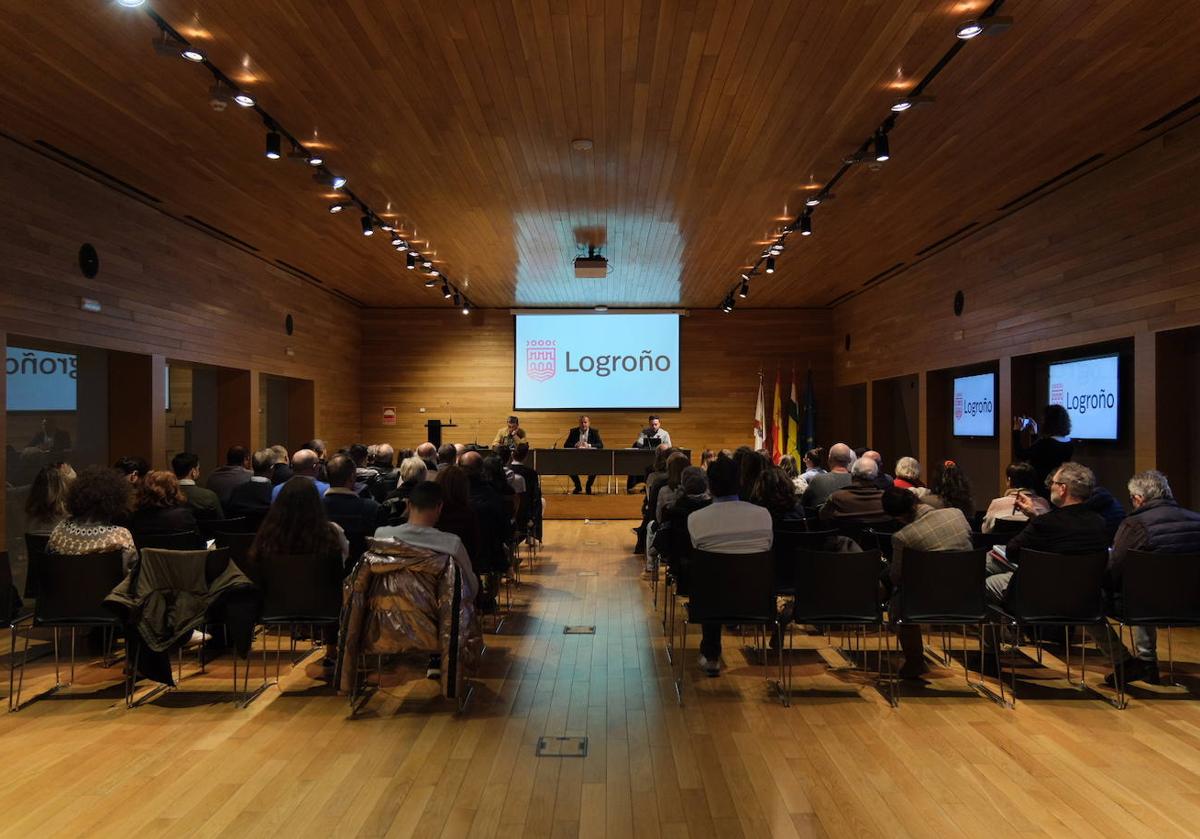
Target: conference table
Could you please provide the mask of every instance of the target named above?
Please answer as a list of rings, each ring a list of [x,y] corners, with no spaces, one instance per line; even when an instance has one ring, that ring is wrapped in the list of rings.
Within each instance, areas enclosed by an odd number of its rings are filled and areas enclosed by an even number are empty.
[[[602,475],[611,478],[630,475],[644,475],[656,458],[655,449],[633,448],[584,449],[578,448],[531,449],[532,467],[542,475]],[[691,449],[678,449],[691,458]],[[612,491],[611,479],[608,492]]]

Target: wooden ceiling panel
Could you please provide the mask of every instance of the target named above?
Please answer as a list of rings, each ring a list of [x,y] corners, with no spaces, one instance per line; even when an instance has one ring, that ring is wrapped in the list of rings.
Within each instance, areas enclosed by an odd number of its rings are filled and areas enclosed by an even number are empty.
[[[152,0],[151,6],[306,143],[311,140],[376,212],[395,220],[479,306],[653,305],[715,307],[745,264],[883,118],[891,101],[913,85],[953,43],[954,24],[983,10],[983,0],[680,2],[602,0],[406,3],[299,0]],[[1002,12],[1016,20],[1009,32],[969,42],[929,89],[938,102],[901,116],[891,136],[893,160],[878,172],[856,166],[814,217],[815,236],[790,240],[775,275],[757,280],[748,305],[823,306],[971,222],[984,225],[1011,199],[1096,153],[1110,155],[1136,141],[1139,127],[1195,95],[1200,70],[1190,51],[1200,31],[1188,2],[1008,0]],[[372,306],[428,305],[437,298],[378,235],[366,241],[353,211],[330,217],[327,207],[336,195],[315,184],[303,164],[263,158],[264,127],[251,113],[232,105],[222,114],[209,108],[207,71],[151,49],[156,30],[146,13],[99,1],[86,4],[13,4],[0,23],[3,129],[28,142],[43,140],[161,199],[166,211],[200,219]],[[612,266],[603,280],[574,280],[570,262],[588,243],[599,246]],[[572,151],[573,138],[592,139],[592,151]]]

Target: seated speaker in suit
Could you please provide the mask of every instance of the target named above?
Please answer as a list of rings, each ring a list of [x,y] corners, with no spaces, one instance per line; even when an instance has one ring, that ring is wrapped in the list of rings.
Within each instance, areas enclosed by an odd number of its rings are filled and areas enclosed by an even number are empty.
[[[579,417],[579,425],[568,432],[564,445],[567,448],[592,449],[602,449],[604,446],[598,430],[590,426],[590,418],[584,415]],[[574,487],[573,493],[578,494],[582,491],[579,476],[570,474]],[[596,475],[591,474],[587,476],[586,489],[587,494],[591,494]]]

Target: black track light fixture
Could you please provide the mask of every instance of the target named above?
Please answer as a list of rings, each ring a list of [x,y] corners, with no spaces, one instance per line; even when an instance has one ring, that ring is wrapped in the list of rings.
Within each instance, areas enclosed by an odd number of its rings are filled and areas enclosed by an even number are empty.
[[[341,202],[335,202],[329,206],[329,214],[337,214],[353,206],[352,202],[345,201]]]
[[[366,214],[361,217],[362,236],[372,236],[374,232],[374,227],[370,214]]]
[[[194,46],[188,45],[179,50],[179,55],[184,59],[194,63],[203,63],[206,59],[206,54],[201,50]]]
[[[461,307],[462,303],[460,294],[456,290],[453,294],[453,305],[456,307]]]
[[[437,276],[427,276],[424,282],[424,287],[428,288],[432,288],[437,285],[438,280]]]
[[[902,113],[914,107],[918,106],[931,104],[935,101],[935,97],[927,95],[914,95],[903,97],[892,104],[890,110],[895,113]]]
[[[878,162],[885,162],[890,159],[890,154],[888,138],[886,131],[878,131],[875,136],[875,160]]]
[[[723,312],[728,313],[733,311],[735,304],[732,293],[729,293],[723,302],[721,308]]]
[[[750,284],[747,278],[744,275],[742,281],[738,294],[740,298],[744,299],[748,297]]]
[[[399,248],[403,245],[405,250],[408,250],[403,238],[400,235],[396,234],[392,238],[391,243],[394,247]]]
[[[412,252],[408,252],[406,259],[406,269],[411,270],[415,269],[416,261],[415,256]]]
[[[266,133],[265,150],[265,155],[268,159],[277,160],[281,158],[281,138],[279,132],[273,128]]]
[[[956,37],[962,40],[970,40],[981,34],[993,35],[1004,31],[1011,27],[1014,20],[1010,17],[991,16],[978,20],[967,20],[956,27]]]
[[[775,256],[769,256],[766,261],[765,273],[769,274],[773,274],[775,271]]]
[[[800,221],[800,234],[803,236],[812,236],[812,228],[811,215],[806,213],[807,214],[802,215]]]
[[[453,295],[448,282],[443,279],[442,290],[442,294],[444,299],[450,299]]]
[[[329,187],[336,190],[340,190],[347,185],[347,178],[327,172],[319,172],[314,175],[314,180],[320,185]]]
[[[462,308],[461,310],[463,315],[469,315],[470,309],[471,308],[469,300],[463,295],[462,302]]]

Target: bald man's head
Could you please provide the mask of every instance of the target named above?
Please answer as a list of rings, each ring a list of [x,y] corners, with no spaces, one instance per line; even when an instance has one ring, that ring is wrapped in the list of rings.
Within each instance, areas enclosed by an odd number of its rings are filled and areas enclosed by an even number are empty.
[[[869,458],[876,463],[880,470],[882,470],[883,463],[881,454],[877,451],[873,450],[868,450],[862,454],[864,458]]]
[[[437,451],[436,447],[430,442],[426,441],[418,446],[415,452],[416,456],[424,460],[434,459],[436,457]]]
[[[458,465],[466,471],[469,476],[475,476],[480,474],[482,470],[483,458],[478,451],[467,451],[460,456]]]
[[[841,443],[836,443],[829,449],[828,458],[831,470],[836,470],[847,471],[849,466],[855,460],[853,451],[847,444]]]
[[[295,475],[314,477],[316,476],[319,457],[317,453],[309,449],[299,449],[292,457],[292,469]]]

